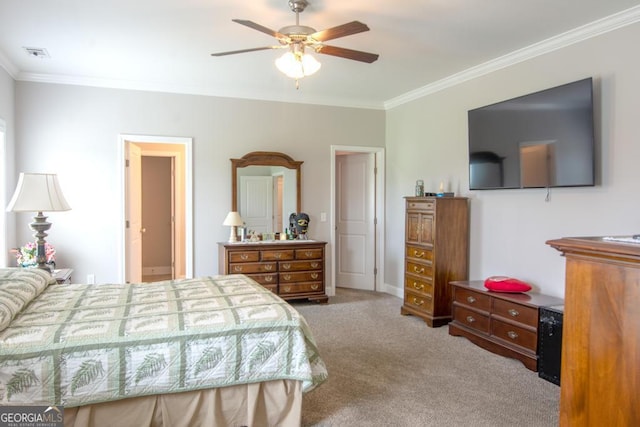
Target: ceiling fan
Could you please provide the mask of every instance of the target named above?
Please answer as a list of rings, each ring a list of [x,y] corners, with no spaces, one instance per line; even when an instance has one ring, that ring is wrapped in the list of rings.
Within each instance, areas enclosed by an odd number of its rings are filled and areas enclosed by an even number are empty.
[[[307,0],[291,0],[287,3],[296,16],[296,24],[283,27],[277,31],[268,28],[249,20],[233,19],[232,21],[275,37],[280,45],[253,48],[215,53],[210,54],[214,56],[223,56],[263,50],[289,48],[288,52],[276,61],[278,68],[290,77],[298,79],[316,72],[320,67],[320,63],[304,51],[307,48],[321,54],[329,55],[362,62],[371,63],[377,60],[380,55],[371,53],[327,45],[323,42],[370,30],[368,26],[358,21],[354,21],[341,25],[320,31],[316,31],[313,27],[299,25],[299,15],[308,5]]]

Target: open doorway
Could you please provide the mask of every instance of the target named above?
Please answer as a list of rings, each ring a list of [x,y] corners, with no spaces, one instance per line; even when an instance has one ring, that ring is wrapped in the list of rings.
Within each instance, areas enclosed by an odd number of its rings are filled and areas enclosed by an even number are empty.
[[[384,149],[379,147],[331,146],[331,233],[332,280],[327,289],[329,295],[335,295],[335,287],[341,287],[377,291],[382,289],[384,259],[383,255],[384,237]]]
[[[123,176],[123,217],[122,224],[123,236],[121,273],[123,282],[155,281],[170,278],[193,277],[192,260],[191,145],[191,138],[160,137],[131,135],[120,135],[120,145],[122,153]],[[161,248],[153,248],[160,244],[165,246]]]

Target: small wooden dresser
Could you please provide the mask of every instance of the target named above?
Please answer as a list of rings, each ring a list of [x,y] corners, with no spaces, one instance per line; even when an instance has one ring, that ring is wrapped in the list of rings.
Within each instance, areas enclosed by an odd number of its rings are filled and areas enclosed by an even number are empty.
[[[451,320],[451,298],[450,281],[468,279],[469,227],[469,214],[468,199],[459,197],[406,197],[405,255],[404,302],[400,313],[404,315],[410,314],[420,317],[431,327],[446,325]]]
[[[219,270],[221,274],[245,274],[286,300],[303,299],[325,303],[328,301],[325,288],[325,250],[326,242],[297,240],[291,241],[224,243],[219,243]]]
[[[535,293],[505,293],[488,291],[484,286],[484,281],[451,282],[453,290],[453,319],[449,326],[449,334],[456,336],[464,336],[476,344],[494,353],[519,360],[530,370],[537,371],[538,361],[537,345],[538,341],[539,307],[563,304],[563,299]]]

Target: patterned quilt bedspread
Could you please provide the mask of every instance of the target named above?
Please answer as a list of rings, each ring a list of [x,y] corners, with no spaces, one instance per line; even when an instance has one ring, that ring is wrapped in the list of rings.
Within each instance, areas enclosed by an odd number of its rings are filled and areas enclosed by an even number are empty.
[[[48,275],[33,269],[0,269],[0,404],[19,403],[76,406],[137,396],[177,392],[280,379],[302,380],[304,392],[325,381],[327,373],[305,319],[288,303],[243,275],[218,276],[143,284],[69,285],[52,285]]]

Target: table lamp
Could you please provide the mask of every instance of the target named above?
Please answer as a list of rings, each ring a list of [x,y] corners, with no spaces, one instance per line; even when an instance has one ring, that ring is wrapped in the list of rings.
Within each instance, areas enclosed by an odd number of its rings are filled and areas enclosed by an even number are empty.
[[[245,223],[237,211],[230,211],[226,217],[222,225],[230,226],[231,228],[229,240],[228,243],[233,243],[238,241],[236,227],[241,226]]]
[[[48,234],[46,232],[51,226],[43,212],[66,211],[71,209],[64,197],[55,174],[29,173],[20,173],[16,189],[6,209],[9,212],[38,212],[30,226],[35,233],[37,248],[37,267],[50,272],[50,267],[46,264],[45,245],[45,238]]]

